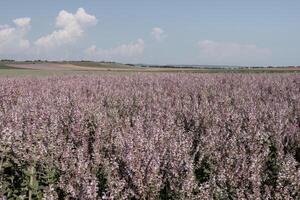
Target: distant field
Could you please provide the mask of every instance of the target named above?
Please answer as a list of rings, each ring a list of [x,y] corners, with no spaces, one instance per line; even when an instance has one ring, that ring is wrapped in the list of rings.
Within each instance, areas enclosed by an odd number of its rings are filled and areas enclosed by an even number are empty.
[[[8,77],[27,76],[55,76],[74,75],[111,75],[130,74],[130,72],[121,72],[101,71],[61,71],[43,70],[39,70],[21,69],[0,69],[0,77]]]
[[[28,75],[37,76],[66,75],[88,75],[92,74],[96,75],[115,74],[125,74],[138,72],[157,73],[300,73],[300,68],[285,67],[271,68],[211,68],[181,67],[183,68],[175,67],[163,67],[159,66],[143,67],[129,65],[116,63],[97,62],[77,61],[69,61],[67,62],[9,62],[11,63],[0,62],[0,76],[30,76]]]
[[[18,69],[18,68],[10,66],[9,66],[6,64],[0,62],[0,70],[14,69]]]
[[[57,71],[91,71],[98,70],[98,68],[94,67],[85,67],[77,65],[60,63],[39,63],[35,64],[11,64],[10,66],[18,68],[27,69],[38,70]]]
[[[97,62],[90,62],[74,61],[70,61],[68,62],[62,62],[60,63],[66,64],[70,64],[83,67],[91,67],[99,69],[100,68],[107,68],[128,69],[135,69],[140,68],[142,67],[138,67],[124,64],[118,63],[113,63]]]

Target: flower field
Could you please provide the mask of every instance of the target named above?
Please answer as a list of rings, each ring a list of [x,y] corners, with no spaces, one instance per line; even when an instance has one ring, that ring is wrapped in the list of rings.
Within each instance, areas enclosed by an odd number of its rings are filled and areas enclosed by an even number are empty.
[[[54,77],[0,78],[0,199],[92,199],[129,199],[133,200],[170,199],[300,199],[300,74],[163,74],[151,75],[137,74],[125,76],[72,76]]]

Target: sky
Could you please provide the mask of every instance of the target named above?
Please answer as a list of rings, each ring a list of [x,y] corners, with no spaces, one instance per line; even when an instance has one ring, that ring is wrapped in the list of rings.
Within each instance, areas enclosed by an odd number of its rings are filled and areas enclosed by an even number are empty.
[[[31,60],[35,59],[60,60],[81,60],[112,61],[126,63],[141,63],[166,65],[171,64],[226,65],[261,66],[300,65],[300,0],[292,0],[184,0],[77,0],[0,0],[0,59]]]

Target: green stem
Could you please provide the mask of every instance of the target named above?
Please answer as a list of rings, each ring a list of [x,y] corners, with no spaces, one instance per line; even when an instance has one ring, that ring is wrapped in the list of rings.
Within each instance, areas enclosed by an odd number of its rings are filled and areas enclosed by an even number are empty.
[[[30,170],[30,174],[29,189],[29,194],[28,199],[31,200],[32,200],[32,193],[33,193],[32,189],[34,181],[35,169],[34,165],[33,167],[32,165],[29,170]]]
[[[2,172],[2,168],[4,160],[4,157],[1,157],[0,164],[0,174],[3,174]],[[0,175],[0,183],[2,183],[2,178],[4,178]]]
[[[1,157],[0,164],[0,173],[2,170],[3,163],[4,161],[4,157]]]

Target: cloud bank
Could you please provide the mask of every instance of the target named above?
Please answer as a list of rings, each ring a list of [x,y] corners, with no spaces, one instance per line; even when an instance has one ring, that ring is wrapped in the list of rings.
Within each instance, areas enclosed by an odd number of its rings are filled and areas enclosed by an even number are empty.
[[[0,25],[0,56],[18,59],[66,59],[78,58],[80,53],[76,54],[74,47],[68,44],[77,44],[78,40],[82,38],[88,27],[96,25],[98,21],[96,17],[86,12],[83,8],[79,8],[75,13],[71,13],[64,10],[61,10],[56,18],[55,27],[57,28],[53,32],[39,38],[31,43],[25,38],[30,29],[31,22],[31,18],[27,17],[19,18],[13,20],[14,25]]]
[[[70,13],[64,10],[60,11],[59,14],[56,19],[56,27],[59,29],[54,31],[50,34],[42,37],[37,40],[36,40],[34,44],[39,48],[43,48],[48,50],[57,47],[77,41],[84,33],[86,28],[93,25],[97,24],[97,18],[94,16],[87,13],[86,12],[83,8],[79,8],[75,14]]]
[[[200,51],[200,59],[207,64],[243,64],[247,63],[250,64],[259,61],[266,61],[271,55],[271,50],[267,48],[261,48],[255,45],[251,44],[228,43],[223,43],[217,42],[210,40],[204,40],[199,42],[198,43],[198,47]]]
[[[145,46],[145,43],[143,39],[138,39],[137,41],[129,43],[130,44],[123,44],[117,47],[110,49],[99,49],[94,45],[93,45],[84,51],[87,57],[90,58],[98,60],[120,60],[120,59],[137,57],[143,55]]]
[[[31,19],[27,17],[23,18],[18,18],[14,20],[13,21],[15,25],[15,27],[10,26],[8,25],[4,25],[0,26],[0,54],[5,55],[9,55],[13,54],[20,53],[30,48],[30,43],[25,37],[29,30],[30,23]]]

